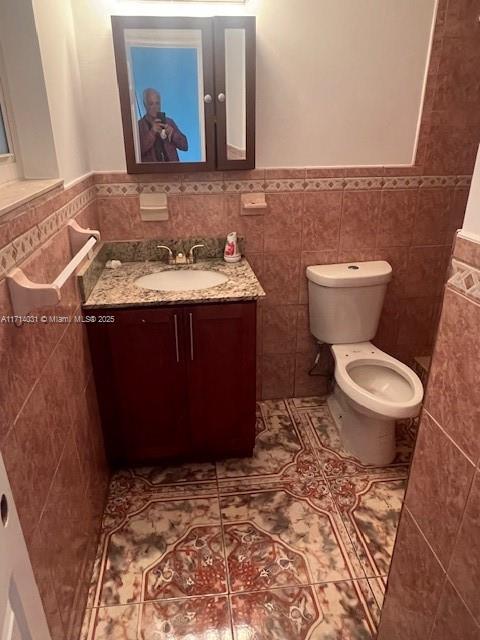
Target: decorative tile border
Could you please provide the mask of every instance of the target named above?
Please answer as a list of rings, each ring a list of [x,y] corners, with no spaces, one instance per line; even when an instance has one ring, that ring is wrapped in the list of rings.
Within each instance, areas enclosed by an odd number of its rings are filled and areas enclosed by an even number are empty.
[[[453,250],[453,257],[458,261],[480,269],[480,239],[473,235],[463,232],[463,230],[457,231]]]
[[[200,193],[224,193],[223,181],[214,181],[206,182],[200,181],[202,182],[185,182],[180,185],[180,192],[186,195]]]
[[[472,176],[457,176],[456,178],[456,182],[455,187],[460,187],[469,188],[471,184],[472,178]]]
[[[239,180],[235,181],[223,181],[223,188],[224,192],[228,193],[263,192],[265,189],[265,181],[261,180]]]
[[[347,190],[375,190],[382,189],[385,182],[385,178],[381,177],[350,177],[346,176],[344,183],[344,188]]]
[[[471,180],[471,176],[432,176],[352,177],[348,176],[344,178],[291,179],[254,180],[250,179],[240,180],[195,181],[157,182],[129,182],[100,184],[96,184],[96,193],[99,197],[122,196],[135,196],[143,192],[150,193],[165,193],[173,195],[208,194],[262,192],[267,193],[342,190],[358,190],[407,189],[453,187],[469,187]]]
[[[304,183],[305,187],[305,191],[340,190],[345,189],[346,180],[343,178],[336,178],[335,177],[331,178],[306,179]]]
[[[142,185],[138,183],[109,183],[105,184],[97,184],[95,187],[97,197],[122,196],[135,196],[144,191],[147,193],[152,192],[156,192],[177,193],[180,186],[180,184],[171,183],[151,184],[150,183]]]
[[[267,192],[279,192],[290,191],[288,192],[304,191],[305,189],[306,180],[302,179],[279,179],[275,180],[265,180],[264,185],[263,191]]]
[[[95,200],[96,196],[96,190],[93,186],[86,189],[63,206],[56,210],[41,222],[28,230],[0,249],[0,278],[5,276],[10,270],[23,261],[38,248],[49,238],[62,228],[68,220],[74,217],[87,206]]]
[[[480,270],[452,258],[452,274],[448,280],[447,285],[450,286],[459,291],[476,302],[480,302]]]

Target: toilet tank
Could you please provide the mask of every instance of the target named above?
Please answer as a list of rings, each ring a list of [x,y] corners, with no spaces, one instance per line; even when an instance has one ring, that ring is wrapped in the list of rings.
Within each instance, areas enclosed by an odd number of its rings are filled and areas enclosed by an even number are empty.
[[[387,286],[392,276],[392,268],[387,261],[371,261],[363,262],[308,266],[306,272],[308,281],[310,328],[311,333],[320,341],[330,344],[343,344],[370,341],[376,334]]]

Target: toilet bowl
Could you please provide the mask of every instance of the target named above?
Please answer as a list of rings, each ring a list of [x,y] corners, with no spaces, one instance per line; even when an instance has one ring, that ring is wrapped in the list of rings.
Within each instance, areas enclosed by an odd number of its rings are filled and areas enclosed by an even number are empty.
[[[310,330],[318,342],[330,344],[335,361],[335,390],[327,401],[341,435],[345,448],[365,465],[389,465],[395,459],[395,420],[418,416],[423,396],[423,389],[420,379],[409,367],[374,346],[371,342],[377,331],[387,286],[392,276],[392,268],[387,261],[368,261],[364,262],[308,266],[306,270],[308,282]]]
[[[395,420],[418,416],[423,396],[423,388],[420,379],[410,368],[368,342],[350,344],[332,345],[331,349],[335,360],[335,390],[328,400],[329,407],[342,436],[346,448],[365,465],[386,465],[392,462],[395,457]]]
[[[360,412],[366,415],[377,415],[395,419],[414,417],[418,414],[423,396],[423,387],[420,380],[413,370],[401,362],[379,349],[369,342],[344,345],[332,345],[331,349],[335,360],[335,380],[344,393],[357,405]]]

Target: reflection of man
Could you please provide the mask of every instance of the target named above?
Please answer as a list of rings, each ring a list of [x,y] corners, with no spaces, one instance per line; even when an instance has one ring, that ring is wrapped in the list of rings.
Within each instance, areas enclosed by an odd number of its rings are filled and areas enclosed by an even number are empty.
[[[158,162],[179,161],[177,149],[184,151],[188,151],[188,142],[186,137],[178,128],[174,121],[160,112],[161,101],[159,93],[154,89],[148,88],[143,91],[143,102],[147,113],[138,121],[141,155],[141,162]]]

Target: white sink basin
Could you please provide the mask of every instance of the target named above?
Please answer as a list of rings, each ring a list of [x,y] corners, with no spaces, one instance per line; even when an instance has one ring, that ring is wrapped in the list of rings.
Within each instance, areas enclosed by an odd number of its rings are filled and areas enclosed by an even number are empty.
[[[227,281],[228,277],[223,274],[216,271],[195,269],[182,269],[178,270],[167,270],[146,275],[139,278],[134,282],[137,287],[151,290],[174,291],[182,291],[206,289],[223,283]]]

